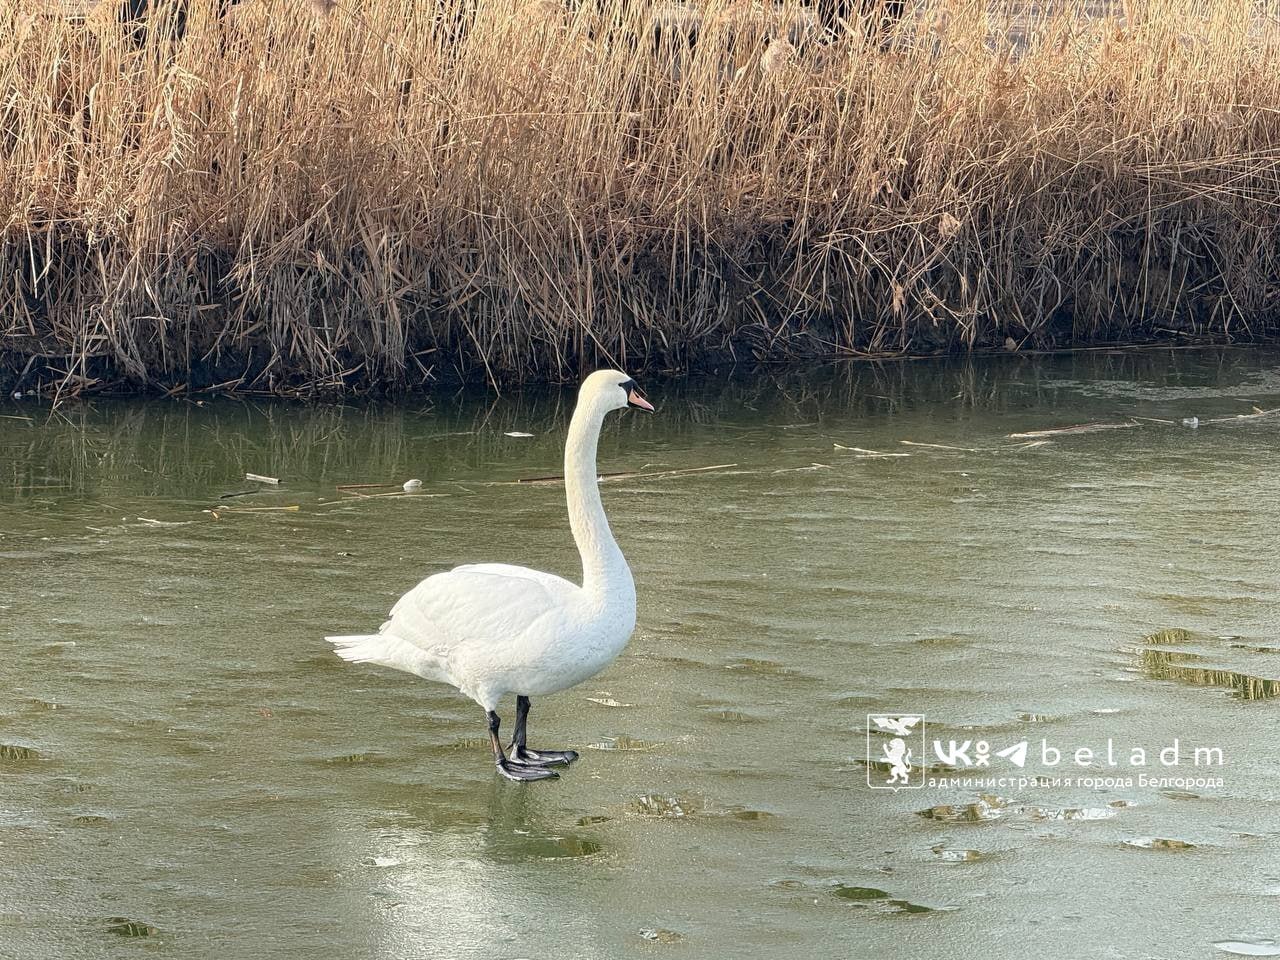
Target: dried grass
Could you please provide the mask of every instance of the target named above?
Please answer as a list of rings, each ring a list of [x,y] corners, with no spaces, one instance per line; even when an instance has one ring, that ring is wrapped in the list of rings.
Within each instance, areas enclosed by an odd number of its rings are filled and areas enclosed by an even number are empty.
[[[621,0],[585,0],[572,11],[549,0],[311,0],[249,0],[220,15],[214,0],[192,0],[183,18],[155,4],[141,44],[106,2],[85,18],[31,12],[30,3],[1,0],[0,38],[0,380],[41,381],[66,393],[118,381],[167,391],[213,386],[265,392],[420,384],[430,378],[567,378],[602,360],[641,370],[734,358],[916,353],[1014,344],[1021,348],[1190,334],[1251,338],[1274,332],[1280,281],[1280,48],[1273,25],[1247,0],[1127,0],[1118,17],[1076,2],[993,16],[983,2],[951,0],[923,9],[888,32],[853,28],[842,41],[823,44],[806,9],[711,1],[700,11]]]

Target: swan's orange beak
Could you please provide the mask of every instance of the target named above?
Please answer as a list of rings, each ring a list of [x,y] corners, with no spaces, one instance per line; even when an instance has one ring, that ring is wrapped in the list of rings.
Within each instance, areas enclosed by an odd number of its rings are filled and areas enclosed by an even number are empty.
[[[633,387],[628,394],[628,406],[640,409],[649,412],[654,412],[654,407],[639,393],[638,388]]]

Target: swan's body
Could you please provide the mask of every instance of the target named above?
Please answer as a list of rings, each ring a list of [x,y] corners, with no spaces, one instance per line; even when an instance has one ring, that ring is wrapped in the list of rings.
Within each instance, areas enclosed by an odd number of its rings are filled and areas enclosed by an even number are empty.
[[[506,564],[471,564],[429,577],[403,596],[377,634],[327,637],[344,660],[380,664],[454,686],[486,710],[499,770],[515,779],[537,779],[555,774],[536,762],[568,762],[577,756],[571,752],[530,752],[523,743],[529,697],[551,694],[583,682],[603,669],[621,653],[635,628],[636,596],[631,572],[610,530],[600,499],[596,469],[597,441],[606,413],[630,405],[652,410],[624,373],[599,370],[583,383],[565,444],[565,479],[570,525],[583,561],[582,586],[548,573]],[[505,759],[497,740],[497,702],[507,693],[518,694],[518,713],[512,760]]]
[[[375,663],[453,685],[487,710],[494,710],[505,693],[532,697],[558,692],[592,677],[618,656],[635,628],[635,592],[625,562],[615,576],[617,589],[608,597],[595,600],[581,587],[555,575],[504,564],[470,564],[428,577],[398,601],[378,635],[365,637],[331,637],[340,656],[350,661]]]

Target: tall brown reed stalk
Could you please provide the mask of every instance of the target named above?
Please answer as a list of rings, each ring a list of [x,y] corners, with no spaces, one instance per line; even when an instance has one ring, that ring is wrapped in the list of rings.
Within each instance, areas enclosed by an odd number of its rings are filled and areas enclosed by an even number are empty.
[[[565,378],[601,360],[641,370],[733,358],[917,352],[1202,334],[1245,338],[1274,332],[1280,280],[1280,47],[1274,27],[1249,0],[1128,0],[1116,10],[1073,1],[1017,10],[974,0],[941,0],[888,29],[854,27],[832,43],[817,42],[805,8],[710,1],[694,10],[633,0],[584,0],[571,11],[555,0],[248,0],[221,16],[213,0],[190,0],[182,38],[156,24],[140,45],[104,1],[86,18],[33,11],[27,0],[0,0],[0,351],[9,380],[75,391],[120,379],[155,389],[218,384],[261,390],[420,384],[431,377]]]

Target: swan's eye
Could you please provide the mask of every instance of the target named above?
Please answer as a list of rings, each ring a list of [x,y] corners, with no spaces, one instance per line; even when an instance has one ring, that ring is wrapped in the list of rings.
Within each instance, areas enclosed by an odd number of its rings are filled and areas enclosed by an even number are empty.
[[[633,379],[629,379],[619,384],[620,388],[628,392],[636,388],[636,384]]]

